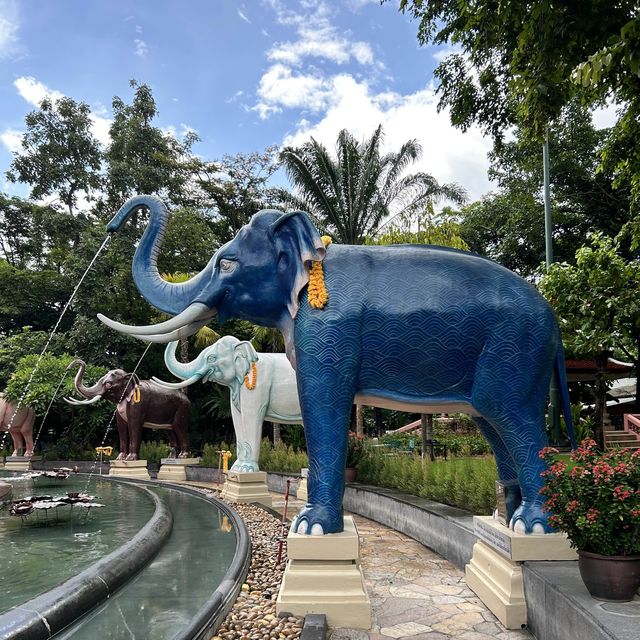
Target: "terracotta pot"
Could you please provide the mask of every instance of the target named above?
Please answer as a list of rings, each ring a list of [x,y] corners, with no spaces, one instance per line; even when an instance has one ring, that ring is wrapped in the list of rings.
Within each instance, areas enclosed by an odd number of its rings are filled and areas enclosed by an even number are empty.
[[[348,483],[354,482],[356,478],[357,473],[357,469],[352,467],[347,467],[345,470],[345,482]]]
[[[580,575],[593,599],[623,602],[632,600],[640,584],[640,555],[618,556],[609,556],[578,550]]]

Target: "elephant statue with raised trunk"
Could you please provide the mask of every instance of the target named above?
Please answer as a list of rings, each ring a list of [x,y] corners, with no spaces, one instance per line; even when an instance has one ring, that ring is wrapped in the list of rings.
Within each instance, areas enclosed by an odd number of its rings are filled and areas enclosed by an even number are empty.
[[[153,377],[155,383],[170,388],[182,388],[199,381],[216,383],[230,388],[231,410],[237,445],[237,458],[232,467],[231,471],[246,472],[259,471],[259,456],[262,428],[264,419],[281,424],[300,424],[302,420],[297,391],[295,372],[284,354],[274,353],[257,353],[250,342],[239,340],[233,336],[224,336],[201,352],[196,359],[188,363],[179,362],[176,357],[177,340],[168,344],[165,351],[165,363],[170,372],[184,381],[179,383],[168,383]]]
[[[33,439],[33,428],[35,421],[35,412],[31,407],[25,406],[18,407],[18,403],[10,402],[4,398],[4,394],[0,393],[0,432],[9,432],[12,438],[14,447],[12,454],[13,458],[22,455],[25,457],[32,457],[34,444]]]
[[[83,379],[86,364],[78,358],[67,367],[79,367],[74,380],[75,389],[85,399],[81,401],[71,398],[64,398],[68,403],[77,406],[89,405],[104,399],[117,405],[116,419],[119,438],[119,451],[118,460],[139,460],[143,428],[158,430],[166,430],[172,447],[171,457],[189,458],[189,445],[188,432],[190,421],[191,404],[186,395],[179,391],[164,388],[148,380],[140,380],[135,373],[128,373],[121,369],[110,370],[91,387],[84,386]]]
[[[165,342],[192,334],[217,314],[220,324],[231,316],[282,330],[287,354],[296,372],[309,460],[308,501],[292,525],[293,532],[319,534],[343,530],[342,503],[349,419],[354,397],[358,403],[419,413],[464,412],[471,414],[494,451],[500,479],[507,487],[518,483],[521,496],[510,520],[511,528],[525,533],[550,531],[540,492],[545,464],[537,454],[547,443],[545,424],[546,398],[553,369],[558,377],[565,419],[572,432],[561,336],[553,311],[535,287],[501,265],[471,253],[433,246],[326,246],[309,218],[304,212],[260,211],[229,242],[218,249],[201,273],[183,284],[168,283],[158,272],[156,263],[169,213],[161,201],[148,195],[129,199],[106,227],[113,233],[141,206],[149,210],[149,224],[138,246],[132,265],[135,284],[150,304],[176,317],[153,326],[127,326],[100,316],[107,325],[147,341]]]

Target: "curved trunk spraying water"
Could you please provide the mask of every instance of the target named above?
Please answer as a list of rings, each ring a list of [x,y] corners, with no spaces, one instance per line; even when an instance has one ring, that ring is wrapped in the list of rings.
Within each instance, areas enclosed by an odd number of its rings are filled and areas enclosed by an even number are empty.
[[[147,195],[130,198],[114,216],[107,226],[107,232],[112,233],[118,230],[137,209],[145,206],[149,211],[149,222],[134,256],[132,267],[133,278],[140,292],[150,304],[163,311],[172,315],[177,315],[189,306],[211,276],[213,258],[201,272],[184,283],[170,283],[163,279],[158,271],[157,260],[165,233],[170,214],[162,201],[155,197]]]

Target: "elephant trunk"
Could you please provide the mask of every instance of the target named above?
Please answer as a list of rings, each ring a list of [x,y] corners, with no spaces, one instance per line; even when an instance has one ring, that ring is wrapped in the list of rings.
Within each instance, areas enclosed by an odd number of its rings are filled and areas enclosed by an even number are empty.
[[[201,368],[202,353],[193,361],[186,363],[181,362],[177,359],[176,354],[177,347],[179,343],[178,341],[174,341],[167,344],[164,356],[165,365],[173,375],[184,380],[188,379],[198,374],[198,372]]]
[[[107,232],[112,233],[118,230],[135,211],[143,207],[149,209],[149,222],[136,251],[132,265],[133,278],[138,289],[144,298],[155,307],[171,315],[178,315],[187,308],[210,279],[213,268],[213,258],[200,273],[184,283],[169,283],[161,277],[157,267],[157,259],[165,233],[168,219],[170,214],[162,201],[155,197],[147,195],[132,197],[124,204],[107,225]]]
[[[83,383],[83,377],[86,365],[84,361],[80,359],[77,359],[68,365],[67,369],[71,368],[76,365],[80,365],[74,380],[75,387],[79,394],[86,398],[90,399],[102,393],[102,381],[98,380],[92,387],[86,387]]]

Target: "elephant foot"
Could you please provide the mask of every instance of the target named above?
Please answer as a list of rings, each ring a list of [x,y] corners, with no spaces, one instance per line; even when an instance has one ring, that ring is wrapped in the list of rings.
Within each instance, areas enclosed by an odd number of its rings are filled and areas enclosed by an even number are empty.
[[[183,459],[191,457],[190,456],[190,452],[186,451],[182,451],[178,456],[179,459]]]
[[[117,455],[116,460],[125,460],[127,454],[123,452],[120,452],[118,456]]]
[[[314,535],[323,535],[329,533],[338,533],[343,531],[344,527],[342,511],[341,508],[336,514],[335,510],[328,508],[327,506],[308,503],[298,513],[291,526],[291,531],[301,534]]]
[[[248,472],[258,472],[259,470],[258,462],[245,460],[241,461],[240,460],[236,460],[230,469],[231,471],[247,473]]]
[[[133,453],[129,454],[128,454],[125,459],[127,461],[134,461],[138,460],[138,455],[136,454],[131,454]]]
[[[542,504],[538,502],[532,502],[523,501],[519,507],[515,510],[510,522],[510,528],[517,533],[522,534],[533,534],[550,533],[554,530],[548,525],[546,513],[542,509]]]
[[[169,455],[168,457],[173,459],[178,457],[177,450],[174,446],[170,450]]]
[[[31,451],[27,451],[24,453],[24,457],[29,458],[31,458],[34,454],[33,450],[29,450]]]

